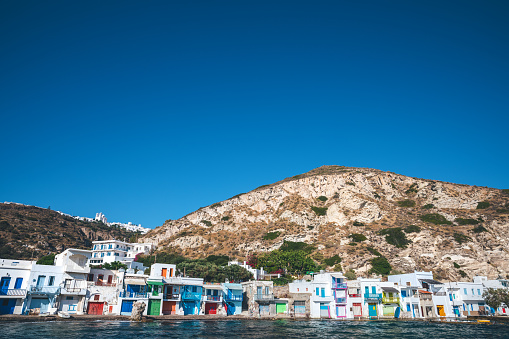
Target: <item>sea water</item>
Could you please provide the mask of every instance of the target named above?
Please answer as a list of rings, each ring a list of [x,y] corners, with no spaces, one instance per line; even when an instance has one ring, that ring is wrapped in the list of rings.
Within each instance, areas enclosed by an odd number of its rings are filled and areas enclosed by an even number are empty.
[[[322,338],[326,337],[343,338],[443,338],[509,338],[509,326],[494,324],[441,323],[418,321],[329,321],[311,320],[305,321],[277,320],[176,320],[174,321],[160,321],[149,323],[133,323],[125,321],[64,321],[42,322],[22,322],[8,321],[0,322],[0,338],[121,338],[125,339],[142,338],[162,338],[166,337],[181,338],[294,338]]]

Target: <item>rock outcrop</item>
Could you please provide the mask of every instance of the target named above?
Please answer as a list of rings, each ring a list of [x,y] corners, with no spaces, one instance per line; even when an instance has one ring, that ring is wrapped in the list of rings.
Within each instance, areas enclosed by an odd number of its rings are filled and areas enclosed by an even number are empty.
[[[144,240],[158,245],[160,250],[169,249],[191,257],[202,257],[213,254],[223,254],[242,259],[249,253],[275,250],[285,241],[300,241],[315,245],[316,249],[314,255],[317,259],[340,255],[344,269],[353,269],[362,276],[370,269],[369,260],[374,257],[373,248],[387,258],[395,270],[404,272],[416,270],[433,270],[438,278],[467,280],[477,273],[495,278],[509,275],[509,195],[506,190],[456,184],[410,177],[372,169],[325,166],[252,191],[200,209],[178,220],[171,220],[145,235]],[[411,241],[406,247],[396,247],[379,231],[389,228],[404,228],[414,224],[420,231],[403,234]],[[351,234],[363,234],[368,240],[352,242]],[[269,233],[277,236],[268,237]]]

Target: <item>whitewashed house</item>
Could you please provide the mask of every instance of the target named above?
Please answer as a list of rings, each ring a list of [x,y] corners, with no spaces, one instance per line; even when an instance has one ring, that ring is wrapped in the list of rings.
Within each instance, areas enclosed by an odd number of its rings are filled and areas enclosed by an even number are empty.
[[[32,267],[35,263],[35,261],[16,260],[6,259],[0,259],[0,314],[22,314],[25,301],[27,294],[27,290],[29,286],[29,280]]]

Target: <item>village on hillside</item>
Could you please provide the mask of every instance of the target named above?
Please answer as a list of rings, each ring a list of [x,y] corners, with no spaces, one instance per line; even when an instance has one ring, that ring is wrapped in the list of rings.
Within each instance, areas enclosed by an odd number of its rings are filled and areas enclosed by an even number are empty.
[[[68,249],[44,262],[6,259],[0,259],[0,314],[27,315],[59,315],[63,317],[86,314],[97,315],[131,315],[134,303],[143,302],[145,306],[144,315],[150,316],[169,315],[233,315],[258,318],[269,317],[348,319],[461,319],[472,316],[507,315],[509,311],[507,304],[501,303],[492,297],[499,291],[509,291],[509,281],[505,279],[490,280],[482,276],[475,276],[472,282],[443,282],[435,280],[432,272],[419,272],[391,275],[378,278],[358,278],[349,280],[342,272],[309,272],[300,279],[281,286],[274,286],[273,274],[268,274],[263,269],[254,269],[245,262],[228,261],[229,266],[238,265],[251,273],[252,279],[238,279],[234,277],[222,283],[208,283],[202,278],[189,277],[183,272],[179,272],[174,264],[152,263],[149,268],[137,261],[137,256],[150,253],[155,249],[152,243],[129,243],[117,240],[94,241],[92,250]]]

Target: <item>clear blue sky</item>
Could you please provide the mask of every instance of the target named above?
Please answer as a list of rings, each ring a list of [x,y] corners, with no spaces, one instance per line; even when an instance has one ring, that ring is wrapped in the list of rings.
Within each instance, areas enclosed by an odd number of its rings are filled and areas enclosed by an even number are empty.
[[[176,219],[198,208],[323,165],[339,165],[376,168],[411,176],[482,186],[509,188],[509,1],[84,1],[32,1],[4,0],[0,2],[0,125],[0,201],[14,201],[91,217],[101,210],[112,221],[131,221],[149,227],[159,226],[167,219]]]

